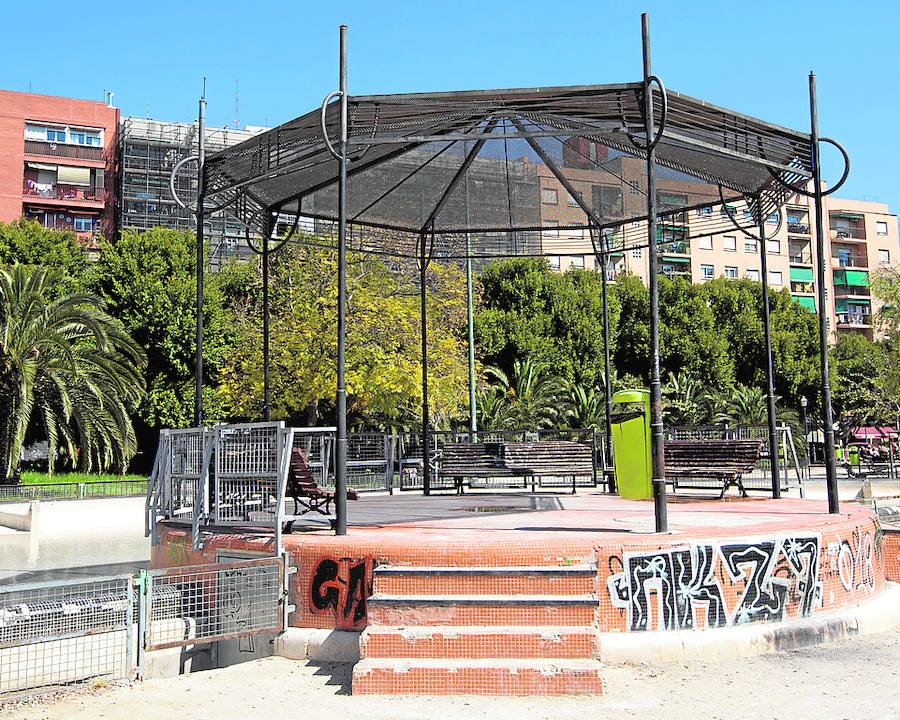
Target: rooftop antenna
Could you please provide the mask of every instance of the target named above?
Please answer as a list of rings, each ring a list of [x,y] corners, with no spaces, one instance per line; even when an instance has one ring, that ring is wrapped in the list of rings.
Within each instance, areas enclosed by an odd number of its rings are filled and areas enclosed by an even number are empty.
[[[113,98],[115,94],[115,93],[111,91],[107,91],[107,107],[111,108],[114,107],[113,102]]]
[[[234,113],[233,124],[235,129],[239,128],[239,83],[238,78],[235,78],[235,85],[234,108]]]

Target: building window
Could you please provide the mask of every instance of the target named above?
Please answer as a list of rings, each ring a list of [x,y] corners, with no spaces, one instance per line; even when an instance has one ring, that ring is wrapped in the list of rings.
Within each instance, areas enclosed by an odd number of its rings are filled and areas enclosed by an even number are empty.
[[[73,224],[75,232],[91,232],[93,229],[93,218],[89,216],[75,216]]]
[[[743,221],[748,222],[753,222],[753,212],[749,209],[745,208],[742,212],[742,217]]]
[[[702,264],[701,266],[702,280],[711,280],[714,276],[714,266],[712,265]]]
[[[731,266],[725,266],[724,271],[725,277],[731,279],[737,279],[738,273],[737,267]]]
[[[769,285],[780,286],[783,284],[781,271],[769,271]]]
[[[547,204],[558,205],[558,193],[557,189],[553,188],[542,188],[542,203]]]
[[[575,197],[568,193],[567,194],[567,205],[570,207],[578,207],[579,205],[578,201]]]
[[[887,235],[888,231],[887,222],[885,221],[876,221],[876,231],[877,235]]]
[[[879,265],[885,266],[890,264],[890,251],[887,249],[879,249],[878,252]]]
[[[558,271],[560,268],[560,256],[549,256],[548,261],[551,269]]]
[[[755,269],[746,269],[746,278],[753,281],[760,282],[760,274],[759,270]]]
[[[635,181],[627,181],[631,194],[635,196],[639,195],[641,192],[641,186],[639,182]]]
[[[779,219],[779,214],[777,211],[772,213],[767,217],[766,222],[768,224],[777,224]]]
[[[70,129],[69,135],[71,143],[86,145],[100,146],[100,138],[99,133],[87,131]]]
[[[635,259],[641,259],[642,257],[642,248],[637,248],[632,250],[632,257]]]
[[[698,238],[698,248],[706,250],[712,250],[712,237],[708,236]]]
[[[696,210],[697,216],[702,217],[707,217],[712,215],[712,207],[701,207]]]
[[[755,254],[758,248],[756,240],[745,240],[744,251],[747,253],[751,253]]]
[[[545,229],[542,234],[546,237],[559,237],[559,222],[554,220],[546,220],[543,222]]]
[[[62,143],[66,142],[66,133],[64,129],[57,129],[47,128],[47,140],[50,142],[58,142]]]
[[[732,252],[736,252],[736,236],[723,236],[723,247],[724,251]]]
[[[780,240],[776,239],[767,240],[767,252],[770,254],[780,254]]]
[[[570,268],[584,269],[585,265],[584,258],[583,256],[575,256],[571,258]]]

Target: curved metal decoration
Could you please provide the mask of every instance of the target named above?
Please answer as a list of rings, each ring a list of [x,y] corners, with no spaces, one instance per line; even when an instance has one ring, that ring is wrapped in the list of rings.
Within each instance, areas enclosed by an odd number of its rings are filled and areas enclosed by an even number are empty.
[[[287,234],[274,247],[268,248],[267,252],[270,254],[280,251],[286,244],[292,240],[298,227],[300,214],[296,213],[293,225]],[[253,244],[250,237],[249,225],[245,225],[245,240],[250,250],[258,255],[262,255],[264,251]]]
[[[176,203],[183,209],[188,209],[187,205],[184,203],[178,195],[175,186],[175,179],[179,170],[183,166],[189,162],[199,162],[199,155],[189,155],[176,163],[171,172],[170,177],[170,191]]]
[[[668,106],[667,91],[661,79],[655,75],[648,76],[648,83],[656,83],[659,87],[661,99],[660,116],[657,133],[651,142],[646,146],[639,142],[636,137],[628,133],[629,140],[640,150],[647,151],[655,148],[662,138],[667,122]]]
[[[821,192],[822,196],[827,196],[832,194],[842,187],[848,178],[851,167],[851,163],[849,154],[845,148],[837,141],[831,138],[825,137],[821,137],[818,141],[827,143],[838,149],[843,157],[845,166],[842,176],[836,184],[827,190]],[[814,198],[816,194],[805,189],[797,188],[785,182],[771,167],[767,167],[770,174],[781,186],[791,191],[809,198]]]
[[[322,103],[320,117],[321,128],[324,141],[329,152],[339,163],[342,159],[341,155],[335,150],[328,136],[326,124],[326,112],[328,104],[334,99],[343,96],[343,92],[339,90],[333,91],[326,96]]]
[[[718,184],[718,190],[722,205],[726,215],[734,226],[746,236],[754,240],[759,240],[763,242],[773,238],[779,233],[783,226],[784,216],[780,208],[776,211],[778,214],[778,223],[772,235],[760,238],[749,232],[744,227],[740,226],[729,209],[724,197],[721,184]],[[746,195],[744,197],[745,203],[747,200]]]

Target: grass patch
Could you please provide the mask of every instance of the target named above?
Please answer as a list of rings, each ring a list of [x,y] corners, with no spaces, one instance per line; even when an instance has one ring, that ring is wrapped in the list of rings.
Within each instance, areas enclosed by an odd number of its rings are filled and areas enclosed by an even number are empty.
[[[86,473],[68,472],[54,473],[52,477],[45,473],[26,471],[22,473],[21,485],[38,485],[68,483],[120,482],[125,481],[146,481],[147,477],[143,475],[131,474],[120,475],[105,473]]]

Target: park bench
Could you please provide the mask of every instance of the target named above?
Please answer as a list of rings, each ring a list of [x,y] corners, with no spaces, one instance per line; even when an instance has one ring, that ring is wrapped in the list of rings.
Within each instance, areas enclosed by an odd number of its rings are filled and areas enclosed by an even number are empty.
[[[705,484],[697,484],[701,480],[721,482],[720,498],[724,496],[727,489],[733,485],[738,488],[742,497],[748,496],[741,480],[742,476],[755,468],[761,457],[762,441],[757,439],[727,440],[717,439],[706,440],[684,440],[666,441],[665,449],[666,478],[676,490],[680,487],[709,487]]]
[[[294,501],[294,517],[288,520],[285,525],[285,531],[289,533],[292,529],[293,523],[297,518],[308,513],[313,512],[326,516],[331,514],[331,504],[336,498],[336,492],[321,488],[312,473],[308,455],[302,448],[294,447],[291,452],[287,483],[287,493]],[[358,500],[358,494],[353,490],[347,489],[347,498],[351,500]]]
[[[441,479],[453,479],[457,493],[463,493],[463,483],[466,479],[479,478],[510,478],[521,479],[526,487],[530,480],[533,491],[540,478],[571,478],[573,494],[578,476],[595,478],[596,468],[592,448],[588,445],[572,441],[548,440],[528,442],[486,442],[445,444],[440,457],[439,472]]]

